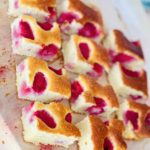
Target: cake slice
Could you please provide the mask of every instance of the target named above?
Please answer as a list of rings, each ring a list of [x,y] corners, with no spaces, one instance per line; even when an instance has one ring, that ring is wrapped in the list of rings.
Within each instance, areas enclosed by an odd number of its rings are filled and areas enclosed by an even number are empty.
[[[50,21],[50,22],[54,20],[56,20],[56,0],[9,0],[9,6],[8,13],[11,15],[17,17],[15,16],[25,15],[29,15],[34,17],[40,21]]]
[[[69,71],[76,73],[83,74],[87,74],[93,77],[98,77],[102,76],[105,72],[108,72],[110,67],[108,54],[106,49],[102,46],[97,44],[93,41],[91,39],[76,35],[72,35],[69,41],[65,43],[64,42],[63,51],[65,68]]]
[[[72,124],[72,119],[71,110],[60,103],[53,102],[49,104],[45,104],[38,102],[34,102],[36,103],[32,103],[28,106],[24,107],[22,111],[22,115],[23,131],[24,140],[27,142],[30,142],[34,144],[39,144],[61,146],[68,148],[67,147],[72,144],[79,139],[80,136],[80,132],[76,126]]]
[[[79,129],[81,133],[81,138],[79,140],[79,144],[78,142],[79,148],[79,150],[103,150],[103,148],[104,140],[107,135],[107,128],[100,119],[94,116],[89,116],[87,117],[83,120],[77,124],[77,126]]]
[[[142,104],[135,102],[131,100],[126,100],[121,106],[118,112],[118,118],[123,121],[125,126],[125,130],[123,134],[124,138],[131,140],[139,140],[145,138],[149,138],[150,136],[150,107],[144,104]]]
[[[112,68],[109,74],[109,79],[110,83],[114,89],[117,95],[122,97],[125,98],[130,98],[134,100],[146,99],[148,95],[147,82],[147,75],[145,71],[143,70],[139,72],[134,72],[125,68],[126,67],[121,66],[121,64],[117,63],[112,67]]]
[[[119,62],[123,65],[130,70],[136,71],[140,70],[144,68],[144,58],[142,49],[139,42],[133,42],[129,41],[121,31],[115,29],[110,32],[108,36],[105,40],[104,44],[105,46],[109,51],[110,58],[113,64],[114,63]]]
[[[94,39],[94,40],[98,41],[102,39],[104,35],[103,27],[103,23],[102,18],[99,12],[93,8],[90,7],[85,4],[80,0],[64,0],[59,9],[58,8],[59,19],[58,17],[58,22],[61,26],[62,30],[67,34],[72,34],[72,33],[81,35],[82,36],[83,36]]]
[[[12,34],[12,43],[13,53],[21,55],[37,57],[46,60],[51,61],[56,58],[57,58],[60,53],[61,43],[61,34],[59,26],[57,23],[50,24],[49,22],[39,22],[34,18],[30,16],[26,16],[24,15],[14,20],[14,21],[11,26]]]
[[[58,100],[67,99],[70,97],[71,93],[70,82],[67,77],[65,69],[61,69],[57,70],[56,68],[51,68],[53,67],[48,66],[46,62],[32,57],[28,57],[18,65],[16,71],[17,79],[17,83],[18,97],[22,99],[28,99],[26,100],[36,101],[49,102],[53,100]]]
[[[106,125],[97,117],[93,116],[89,116],[87,117],[78,123],[77,122],[77,127],[78,127],[81,133],[81,138],[80,136],[78,144],[79,146],[79,150],[127,150],[127,145],[124,140],[122,136],[123,130],[124,132],[124,127],[123,122],[116,119],[114,119],[110,120],[108,125]]]
[[[104,150],[127,150],[127,145],[124,140],[122,135],[124,130],[124,125],[122,121],[115,119],[110,120],[108,123],[108,127],[107,125],[108,132],[107,136],[104,140]]]
[[[109,85],[101,86],[103,85],[98,84],[95,80],[84,75],[79,75],[78,78],[73,81],[71,85],[71,92],[72,94],[70,102],[71,102],[71,106],[72,110],[78,113],[94,115],[100,116],[107,120],[111,118],[115,115],[115,113],[119,106],[117,98],[111,86]]]

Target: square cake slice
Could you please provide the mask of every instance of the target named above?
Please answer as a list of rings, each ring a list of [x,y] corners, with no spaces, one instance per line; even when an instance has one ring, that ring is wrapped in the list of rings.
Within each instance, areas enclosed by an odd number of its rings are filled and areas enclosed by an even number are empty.
[[[78,78],[73,81],[71,85],[71,92],[72,94],[70,102],[71,102],[71,106],[72,110],[78,113],[88,114],[93,115],[100,116],[107,120],[111,118],[115,115],[115,113],[119,106],[117,98],[111,86],[109,85],[105,85],[105,86],[98,84],[95,80],[84,75],[79,75]]]
[[[76,35],[72,35],[69,41],[64,43],[63,47],[63,51],[65,68],[69,71],[76,73],[83,74],[87,74],[93,77],[98,77],[102,76],[105,72],[108,72],[110,67],[108,54],[106,49],[101,45],[96,44],[95,42],[88,38]]]
[[[144,59],[143,52],[141,46],[139,42],[133,42],[129,41],[121,31],[115,29],[110,32],[108,36],[105,40],[104,43],[105,47],[108,49],[110,58],[113,64],[114,63],[119,62],[123,65],[130,70],[136,71],[140,70],[144,68]]]
[[[94,40],[99,41],[103,38],[104,34],[103,25],[103,21],[101,15],[98,11],[93,8],[92,8],[85,4],[80,0],[64,0],[63,2],[58,9],[59,19],[58,17],[58,22],[61,26],[62,30],[67,34],[79,34],[79,35],[94,39]]]
[[[115,119],[111,119],[113,120],[109,120],[109,122],[107,124],[108,133],[106,138],[104,140],[104,150],[127,150],[127,145],[122,135],[125,128],[124,129],[124,125],[122,121]]]
[[[78,145],[79,145],[79,150],[127,150],[127,145],[124,140],[122,136],[123,130],[124,132],[124,127],[123,122],[116,119],[114,119],[110,120],[108,125],[104,124],[98,117],[92,116],[88,116],[80,122],[78,124],[77,122],[77,127],[78,127],[81,133],[81,137],[80,137]]]
[[[122,97],[125,98],[132,98],[134,100],[146,99],[148,96],[147,79],[147,75],[145,71],[143,70],[139,72],[134,72],[123,67],[120,63],[119,63],[114,64],[114,65],[109,73],[109,79],[110,83],[114,89],[117,95]]]
[[[24,140],[27,142],[30,142],[34,144],[39,144],[59,146],[67,147],[72,144],[79,139],[80,135],[80,131],[78,129],[72,122],[72,114],[71,110],[62,104],[60,103],[53,102],[49,104],[45,104],[38,102],[34,102],[36,103],[32,103],[28,106],[24,107],[22,111],[22,115],[23,131]]]
[[[18,17],[20,18],[15,19],[11,26],[12,38],[12,43],[13,53],[21,55],[37,57],[46,60],[51,61],[58,57],[60,53],[61,43],[61,34],[59,26],[56,22],[52,24],[48,22],[39,22],[34,18],[30,16],[24,16],[26,15],[22,16]]]
[[[123,121],[123,122],[125,126],[125,130],[123,134],[124,138],[131,140],[138,140],[150,137],[150,107],[144,104],[142,104],[135,102],[131,100],[126,100],[121,106],[118,112],[118,118]]]
[[[34,17],[40,21],[51,21],[49,22],[56,20],[56,0],[9,0],[9,6],[8,13],[11,15],[17,17],[15,16],[25,15],[29,15]]]
[[[107,128],[100,119],[94,116],[89,116],[87,117],[83,120],[81,122],[77,123],[77,127],[78,127],[81,133],[81,138],[79,140],[79,144],[78,142],[79,148],[79,150],[103,150],[103,148],[104,140],[107,135]]]
[[[26,100],[36,101],[49,102],[55,100],[59,100],[66,99],[70,98],[71,93],[71,89],[70,82],[68,79],[65,69],[62,69],[58,70],[54,68],[50,67],[48,67],[48,64],[44,61],[32,57],[28,57],[18,65],[16,71],[17,79],[17,83],[18,97],[22,99],[28,99]]]

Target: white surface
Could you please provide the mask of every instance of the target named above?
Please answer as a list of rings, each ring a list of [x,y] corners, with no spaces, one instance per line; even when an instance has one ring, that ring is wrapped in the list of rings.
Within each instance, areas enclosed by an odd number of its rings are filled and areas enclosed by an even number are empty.
[[[37,150],[38,148],[32,145],[24,143],[22,138],[20,125],[20,118],[21,108],[28,102],[21,101],[16,98],[15,85],[14,64],[14,56],[11,56],[10,45],[10,30],[9,23],[11,20],[6,13],[6,0],[0,0],[0,65],[8,65],[9,69],[5,84],[1,84],[2,78],[0,76],[0,115],[1,113],[0,120],[0,150]],[[108,29],[117,28],[122,30],[128,37],[132,39],[141,40],[143,46],[146,59],[146,68],[148,72],[148,76],[150,77],[150,37],[150,19],[146,15],[139,0],[92,0],[92,1],[96,6],[100,8],[104,17],[105,23]],[[150,139],[147,139],[139,142],[129,142],[129,150],[150,150]],[[6,100],[5,93],[10,93]],[[83,0],[87,2],[91,0]],[[73,146],[70,150],[74,150]],[[20,127],[15,129],[15,126]],[[150,84],[150,78],[149,80],[149,86]],[[3,145],[3,141],[5,142]]]

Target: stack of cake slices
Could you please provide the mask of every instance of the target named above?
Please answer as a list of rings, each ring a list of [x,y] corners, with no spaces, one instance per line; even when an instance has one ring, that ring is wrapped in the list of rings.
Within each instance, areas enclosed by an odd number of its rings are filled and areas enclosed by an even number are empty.
[[[60,5],[54,0],[9,0],[9,15],[17,17],[11,25],[12,46],[12,50],[14,54],[27,56],[27,58],[18,64],[16,68],[16,82],[18,97],[19,99],[31,101],[32,103],[22,109],[23,136],[25,141],[38,145],[39,144],[58,146],[67,148],[74,143],[78,144],[79,150],[127,150],[127,145],[125,140],[138,140],[150,137],[150,107],[143,103],[148,99],[147,75],[144,69],[144,58],[142,49],[139,41],[135,42],[128,40],[121,31],[115,29],[107,33],[105,31],[101,14],[95,9],[84,3],[80,0],[63,0]],[[63,63],[61,67],[52,64],[57,60],[63,59]],[[84,115],[84,119],[79,121],[74,118],[75,114]],[[67,101],[69,105],[62,102]]]

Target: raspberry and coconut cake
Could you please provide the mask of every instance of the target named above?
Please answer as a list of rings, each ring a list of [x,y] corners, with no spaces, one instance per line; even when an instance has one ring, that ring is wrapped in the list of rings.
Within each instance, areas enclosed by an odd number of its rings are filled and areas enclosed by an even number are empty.
[[[107,137],[104,140],[104,150],[127,150],[127,145],[124,140],[122,134],[125,128],[124,129],[124,125],[122,121],[115,119],[114,119],[110,120],[110,121],[106,123],[108,131]]]
[[[69,41],[64,43],[63,46],[64,61],[65,67],[68,71],[75,72],[73,73],[87,74],[93,77],[100,77],[106,73],[104,72],[108,72],[110,67],[109,61],[109,57],[106,49],[101,45],[96,44],[95,42],[88,38],[76,35],[72,35]]]
[[[63,99],[67,99],[70,97],[71,93],[71,89],[70,82],[67,77],[67,75],[65,69],[62,69],[58,70],[54,68],[48,66],[46,62],[36,58],[30,57],[29,57],[23,61],[18,65],[16,70],[17,78],[17,83],[18,97],[22,99],[28,99],[26,100],[36,101],[49,102],[53,100],[57,100],[59,101]]]
[[[58,22],[61,26],[62,30],[67,34],[72,34],[72,33],[81,35],[86,37],[91,38],[97,41],[100,41],[104,35],[103,28],[103,23],[102,18],[100,14],[97,10],[95,10],[86,5],[80,0],[64,0],[62,4],[59,6],[62,6],[58,9],[59,19],[58,17]]]
[[[104,46],[108,49],[110,58],[112,63],[120,62],[123,65],[130,70],[137,71],[143,69],[144,65],[144,58],[142,49],[139,42],[133,42],[129,41],[121,31],[117,30],[112,30],[109,34],[104,41]]]
[[[59,25],[56,23],[50,24],[52,23],[46,22],[39,22],[34,18],[32,16],[28,16],[24,15],[14,20],[14,21],[11,26],[12,34],[12,43],[13,53],[23,55],[37,57],[42,59],[51,61],[56,58],[57,58],[60,52],[61,44],[61,35]]]
[[[52,22],[52,21],[56,20],[57,13],[56,12],[56,0],[9,0],[9,6],[8,13],[13,16],[28,15],[30,15],[34,17],[40,21],[48,21]]]
[[[147,75],[145,71],[143,70],[142,70],[139,72],[134,72],[123,67],[120,63],[115,63],[109,73],[109,79],[110,83],[114,89],[117,95],[122,97],[125,98],[130,98],[134,100],[146,99],[148,96],[147,78]]]
[[[23,127],[24,131],[23,132],[24,140],[35,144],[39,144],[59,146],[67,147],[72,144],[79,139],[80,135],[80,131],[79,130],[72,122],[72,114],[71,110],[60,103],[53,102],[49,104],[43,104],[39,102],[35,102],[24,108],[23,107],[22,114],[22,119]]]
[[[145,138],[149,138],[150,136],[150,107],[144,104],[137,103],[131,100],[126,100],[123,104],[122,103],[118,112],[118,118],[123,121],[125,126],[125,130],[123,134],[124,138],[131,140],[139,140]]]
[[[81,122],[77,123],[77,127],[78,127],[81,133],[81,138],[79,140],[78,146],[79,144],[79,150],[103,150],[104,139],[106,138],[107,134],[107,128],[100,119],[95,116],[89,116],[87,117],[83,120]]]
[[[94,115],[101,116],[102,118],[107,120],[111,118],[115,115],[115,113],[119,106],[117,98],[111,86],[109,85],[107,85],[103,86],[99,84],[93,79],[85,75],[79,75],[78,78],[73,81],[71,85],[71,100],[70,98],[71,106],[72,110],[78,113]]]

